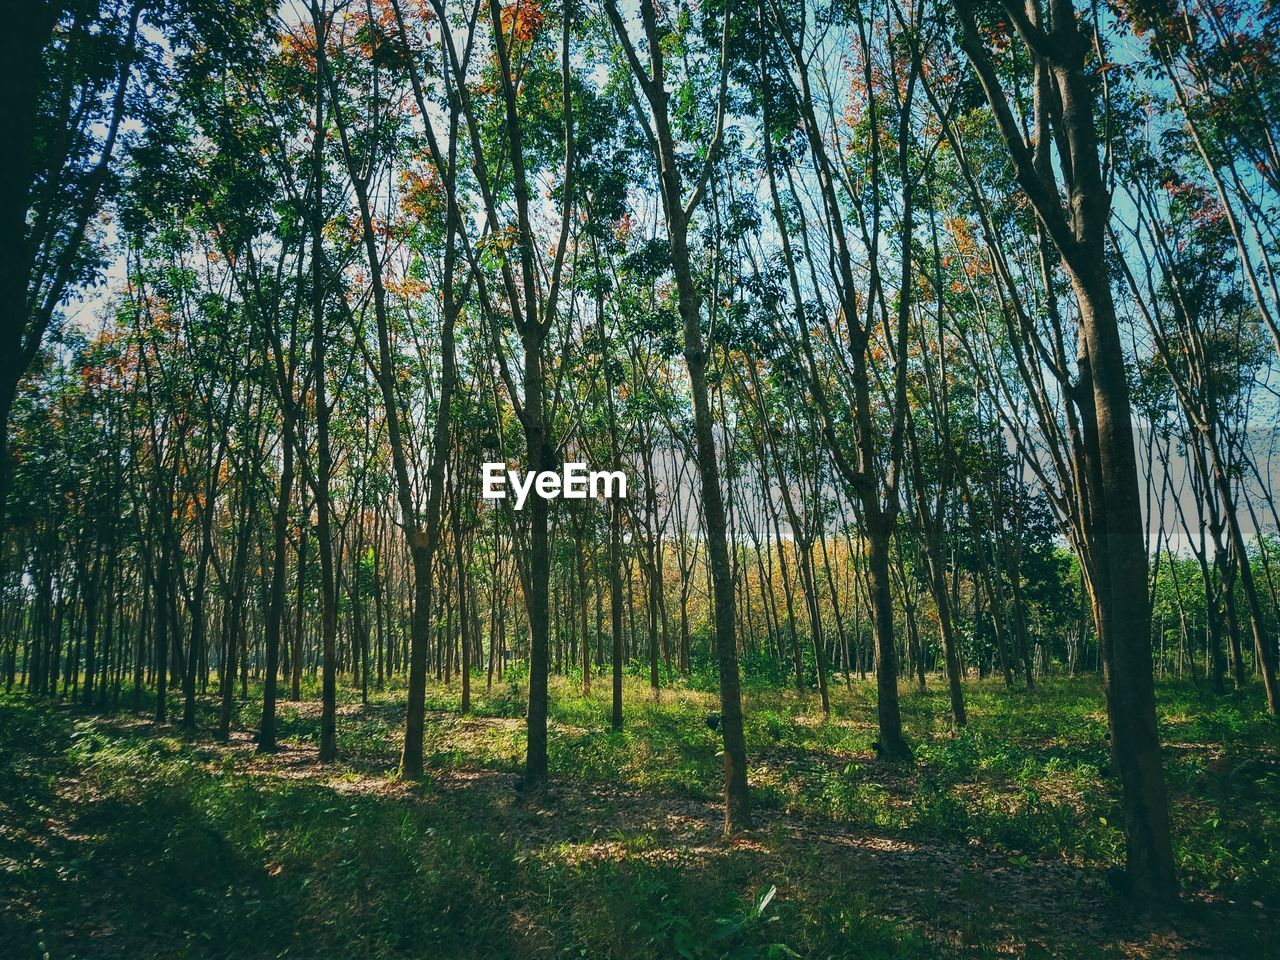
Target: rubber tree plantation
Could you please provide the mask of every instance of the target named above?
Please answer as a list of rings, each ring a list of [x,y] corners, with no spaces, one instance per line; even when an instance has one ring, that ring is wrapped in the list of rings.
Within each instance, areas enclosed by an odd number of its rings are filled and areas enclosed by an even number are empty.
[[[1264,0],[24,0],[0,4],[0,125],[10,160],[0,204],[0,955],[18,958],[686,958],[1266,958],[1280,937],[1280,3]]]

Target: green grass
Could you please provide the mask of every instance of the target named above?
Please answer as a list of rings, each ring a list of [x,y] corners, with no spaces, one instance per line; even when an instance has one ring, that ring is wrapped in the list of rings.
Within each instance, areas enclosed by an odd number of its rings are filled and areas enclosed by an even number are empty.
[[[1109,774],[1100,692],[1093,681],[1057,681],[1029,694],[984,684],[969,686],[970,728],[951,733],[943,691],[903,694],[903,715],[919,761],[912,767],[876,763],[873,687],[833,690],[833,717],[823,722],[814,696],[755,689],[747,697],[747,736],[759,828],[742,844],[718,839],[719,739],[703,722],[716,700],[707,692],[673,687],[654,702],[642,682],[628,680],[625,730],[608,732],[607,682],[586,699],[563,683],[552,691],[549,794],[521,799],[511,787],[523,757],[522,689],[475,683],[473,716],[457,716],[458,688],[428,691],[427,780],[411,787],[393,781],[402,718],[401,691],[379,692],[365,708],[345,689],[339,720],[340,764],[325,769],[313,763],[319,715],[313,702],[280,705],[280,734],[292,747],[273,759],[255,757],[245,736],[228,746],[128,718],[96,718],[18,695],[0,696],[0,904],[0,955],[20,957],[608,957],[612,958],[885,957],[1103,955],[1153,935],[1110,902],[1100,874],[1124,856],[1116,784]],[[1254,698],[1218,700],[1187,685],[1161,688],[1161,723],[1182,878],[1189,902],[1210,901],[1213,914],[1184,922],[1208,926],[1223,956],[1252,956],[1275,935],[1274,922],[1252,902],[1280,907],[1280,801],[1277,730]],[[874,837],[888,854],[839,844]],[[211,728],[217,703],[201,703],[201,728]],[[1039,917],[1035,890],[1062,916]],[[258,709],[245,703],[237,718],[251,729]]]

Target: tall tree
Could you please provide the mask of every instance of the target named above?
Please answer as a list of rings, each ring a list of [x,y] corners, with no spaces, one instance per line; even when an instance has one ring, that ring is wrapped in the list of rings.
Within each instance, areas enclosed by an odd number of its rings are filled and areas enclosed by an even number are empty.
[[[981,82],[1012,163],[1014,174],[1072,285],[1079,311],[1079,375],[1075,398],[1087,423],[1084,455],[1087,481],[1078,510],[1087,513],[1088,576],[1102,648],[1112,750],[1124,791],[1128,871],[1135,890],[1144,897],[1170,900],[1177,890],[1154,700],[1146,551],[1125,359],[1111,287],[1106,231],[1111,205],[1100,154],[1094,105],[1096,84],[1085,62],[1094,47],[1070,0],[1052,0],[1045,17],[1038,6],[1003,2],[1003,12],[1015,28],[1032,70],[1034,136],[1029,140],[999,76],[969,0],[956,0],[963,47]]]
[[[670,114],[663,43],[670,29],[659,24],[659,13],[648,0],[639,3],[649,67],[645,68],[614,0],[606,0],[606,11],[633,78],[647,107],[636,112],[655,165],[683,328],[684,352],[693,404],[697,463],[701,482],[701,501],[714,594],[715,646],[720,675],[721,727],[724,745],[725,830],[729,835],[751,825],[735,624],[735,593],[715,432],[707,381],[711,356],[702,331],[703,296],[695,279],[689,240],[690,221],[704,197],[724,132],[728,78],[728,41],[731,17],[727,8],[722,15],[719,79],[714,126],[699,174],[687,195]]]

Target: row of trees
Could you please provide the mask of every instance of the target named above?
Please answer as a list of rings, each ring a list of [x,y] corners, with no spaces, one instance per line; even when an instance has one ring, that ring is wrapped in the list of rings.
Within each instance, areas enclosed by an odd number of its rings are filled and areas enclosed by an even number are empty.
[[[715,677],[724,745],[727,831],[750,825],[739,672],[794,684],[830,713],[829,684],[875,674],[881,757],[911,759],[898,705],[900,680],[946,683],[955,725],[965,725],[964,678],[991,672],[1030,688],[1049,669],[1102,671],[1135,890],[1158,899],[1176,891],[1154,707],[1153,655],[1224,690],[1260,678],[1276,713],[1277,541],[1257,533],[1277,520],[1269,463],[1277,335],[1274,11],[1163,2],[1075,10],[1070,4],[710,2],[678,6],[439,0],[244,0],[237,4],[31,4],[14,41],[37,63],[23,141],[32,161],[7,270],[26,270],[6,413],[3,667],[7,682],[101,706],[127,706],[195,725],[200,695],[216,687],[223,737],[255,680],[258,748],[275,749],[277,700],[319,680],[321,760],[335,758],[337,684],[407,687],[402,776],[422,774],[427,678],[460,682],[465,711],[474,677],[519,679],[528,689],[526,785],[546,779],[548,673],[613,680],[613,727],[622,726],[622,673],[641,669],[655,691],[681,673]],[[606,502],[482,501],[479,464],[495,459],[545,471],[574,460],[627,469],[633,496]],[[115,279],[91,322],[66,321],[58,307],[105,263]]]

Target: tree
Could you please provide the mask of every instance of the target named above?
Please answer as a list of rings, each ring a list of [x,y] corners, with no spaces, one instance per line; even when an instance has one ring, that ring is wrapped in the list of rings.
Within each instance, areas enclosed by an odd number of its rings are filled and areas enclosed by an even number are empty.
[[[725,833],[732,834],[751,824],[734,617],[734,587],[727,541],[725,511],[707,382],[708,351],[702,331],[702,298],[695,282],[688,238],[690,221],[705,194],[723,132],[728,78],[727,43],[730,27],[729,10],[724,11],[720,52],[720,77],[714,130],[700,172],[687,198],[668,106],[663,38],[666,31],[659,26],[657,11],[647,1],[640,4],[641,21],[648,50],[649,69],[642,64],[614,0],[606,0],[606,11],[633,78],[647,104],[647,114],[637,107],[637,116],[655,163],[683,327],[685,357],[693,403],[697,460],[701,484],[701,499],[714,590],[716,654],[720,675],[721,713],[719,723],[723,735],[726,808]]]
[[[1027,140],[1011,106],[968,0],[956,0],[962,45],[979,78],[1009,152],[1016,179],[1071,282],[1080,315],[1079,378],[1074,390],[1085,424],[1085,482],[1080,501],[1072,506],[1084,516],[1085,566],[1101,640],[1113,753],[1124,790],[1128,872],[1136,891],[1145,898],[1170,899],[1177,891],[1154,705],[1146,555],[1125,361],[1110,283],[1106,231],[1111,201],[1103,174],[1093,110],[1094,88],[1085,64],[1091,45],[1069,0],[1053,0],[1045,26],[1037,6],[1024,9],[1005,2],[1003,11],[1015,28],[1033,68],[1035,139]],[[1063,204],[1051,151],[1055,148],[1069,203]]]

